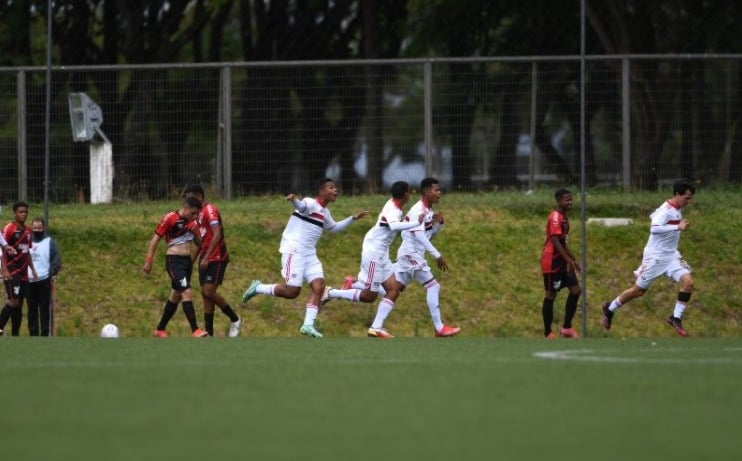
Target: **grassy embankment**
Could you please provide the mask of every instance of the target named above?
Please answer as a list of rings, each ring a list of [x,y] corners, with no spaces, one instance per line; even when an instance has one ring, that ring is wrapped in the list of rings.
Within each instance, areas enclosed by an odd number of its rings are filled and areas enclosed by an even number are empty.
[[[529,196],[516,192],[445,194],[438,208],[446,217],[446,226],[434,242],[447,258],[451,270],[445,273],[434,270],[442,285],[441,302],[444,320],[462,327],[462,335],[481,337],[540,337],[542,286],[539,263],[546,217],[554,202],[551,190],[542,189]],[[53,205],[50,210],[51,231],[63,251],[64,269],[60,275],[57,312],[57,334],[64,336],[95,336],[104,323],[115,322],[125,336],[151,336],[170,287],[163,267],[164,241],[160,245],[152,275],[144,276],[141,267],[153,229],[162,214],[180,205],[175,201],[103,205]],[[740,293],[742,253],[737,230],[742,218],[742,192],[736,189],[700,190],[685,215],[692,225],[681,240],[681,252],[695,269],[696,290],[684,323],[693,336],[737,336],[740,332]],[[306,286],[297,300],[289,301],[260,296],[243,306],[239,301],[244,288],[254,278],[273,282],[280,281],[278,243],[291,208],[280,196],[269,196],[227,201],[215,199],[224,217],[231,261],[221,292],[245,320],[242,333],[247,336],[296,336],[306,301]],[[587,198],[587,217],[627,217],[634,220],[634,225],[609,228],[587,224],[587,323],[589,336],[605,336],[599,325],[599,305],[633,283],[632,271],[638,264],[647,237],[648,214],[671,194],[666,190],[654,193],[623,193],[612,191],[591,191]],[[366,208],[373,216],[354,224],[347,232],[325,235],[318,248],[328,284],[338,286],[345,275],[357,273],[363,236],[387,197],[385,196],[341,197],[330,207],[336,220]],[[644,298],[637,300],[618,312],[610,336],[671,336],[675,334],[663,323],[674,303],[676,287],[668,280],[659,280]],[[375,305],[332,301],[320,314],[318,326],[329,336],[363,336],[375,312]],[[401,297],[386,326],[396,336],[433,336],[422,287],[413,286]],[[571,247],[579,255],[581,246],[580,204],[577,200],[572,215]],[[185,336],[188,328],[180,311],[168,327],[173,336]],[[560,293],[555,306],[557,323],[561,318],[566,293]],[[223,333],[227,327],[226,317],[217,314],[217,329]],[[201,317],[200,293],[196,287],[196,309]],[[40,215],[41,205],[32,205],[30,216]],[[576,327],[582,330],[582,316],[578,314]]]

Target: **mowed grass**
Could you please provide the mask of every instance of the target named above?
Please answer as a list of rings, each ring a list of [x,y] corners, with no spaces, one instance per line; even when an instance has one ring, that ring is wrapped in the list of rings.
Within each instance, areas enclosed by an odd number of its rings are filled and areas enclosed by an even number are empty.
[[[742,338],[581,339],[569,340],[466,338],[398,338],[390,342],[353,338],[238,338],[234,340],[156,339],[129,338],[105,339],[89,338],[26,339],[3,341],[0,363],[5,398],[0,418],[3,457],[14,460],[189,460],[193,459],[314,460],[596,460],[740,460],[739,412],[742,407]]]

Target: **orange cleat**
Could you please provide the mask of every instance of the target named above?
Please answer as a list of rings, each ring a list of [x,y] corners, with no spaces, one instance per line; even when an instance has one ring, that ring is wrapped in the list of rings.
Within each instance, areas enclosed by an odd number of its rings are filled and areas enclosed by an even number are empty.
[[[163,330],[156,330],[153,336],[156,338],[168,338],[168,334],[167,331]]]
[[[551,340],[553,339],[557,339],[558,336],[553,332],[551,332],[546,335],[545,334],[545,339]]]
[[[560,332],[560,336],[563,338],[572,338],[576,339],[579,338],[579,335],[575,329],[570,327],[571,328],[561,328]]]
[[[207,337],[210,335],[206,331],[199,328],[198,328],[192,332],[192,337],[197,338],[202,338]]]
[[[342,285],[342,289],[345,290],[350,289],[355,281],[353,277],[352,276],[348,276],[346,277],[345,277]]]
[[[443,325],[443,327],[435,333],[436,338],[437,337],[450,337],[454,336],[460,332],[460,328],[458,327],[454,327],[446,325]]]
[[[381,328],[369,328],[367,334],[368,338],[374,338],[385,339],[394,338],[394,336],[387,332],[385,329]]]

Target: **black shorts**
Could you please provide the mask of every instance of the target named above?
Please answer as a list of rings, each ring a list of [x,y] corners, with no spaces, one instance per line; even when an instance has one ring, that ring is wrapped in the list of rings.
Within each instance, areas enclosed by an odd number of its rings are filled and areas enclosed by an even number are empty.
[[[560,272],[549,273],[543,274],[544,291],[554,291],[556,292],[565,287],[572,287],[578,285],[579,283],[575,272],[558,271]]]
[[[28,290],[28,281],[23,281],[21,277],[15,276],[8,280],[4,280],[5,289],[8,299],[20,299],[22,300],[27,298]]]
[[[207,268],[203,270],[199,269],[199,281],[201,286],[208,284],[221,285],[223,281],[225,272],[229,261],[210,261]]]
[[[166,269],[171,279],[171,286],[174,291],[182,292],[191,287],[191,277],[193,264],[190,256],[176,255],[166,255]]]

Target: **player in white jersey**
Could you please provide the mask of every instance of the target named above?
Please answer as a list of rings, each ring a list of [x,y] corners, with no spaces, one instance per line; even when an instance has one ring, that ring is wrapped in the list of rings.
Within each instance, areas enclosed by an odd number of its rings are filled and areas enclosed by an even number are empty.
[[[664,275],[672,279],[680,285],[676,303],[672,314],[668,317],[667,321],[681,337],[689,335],[682,325],[682,317],[693,290],[693,281],[690,267],[683,261],[678,248],[681,233],[689,227],[688,222],[683,219],[681,210],[690,203],[695,193],[695,187],[689,182],[683,180],[674,182],[673,189],[674,196],[661,205],[650,216],[651,220],[650,235],[644,250],[641,266],[634,272],[637,278],[634,286],[624,291],[612,301],[603,305],[602,325],[607,331],[611,328],[613,316],[616,310],[633,299],[644,295],[654,280]]]
[[[393,265],[389,257],[389,249],[398,232],[416,227],[422,222],[423,214],[419,215],[416,221],[408,222],[403,221],[403,206],[408,202],[411,193],[409,184],[404,181],[398,181],[393,184],[391,188],[392,197],[385,203],[374,225],[366,234],[363,240],[360,270],[356,280],[351,286],[343,289],[326,288],[322,300],[323,304],[332,299],[343,299],[354,302],[370,303],[375,301],[379,292],[383,290],[384,297],[379,306],[390,304],[393,308],[394,301],[398,296],[398,288],[393,272]],[[371,328],[368,332],[368,337],[389,338],[393,337],[382,328],[377,330]]]
[[[405,218],[407,222],[416,220],[419,215],[423,214],[422,222],[413,229],[402,231],[402,242],[397,253],[397,260],[394,266],[394,276],[398,283],[400,292],[404,290],[412,281],[417,280],[426,290],[426,300],[433,323],[436,337],[455,336],[461,328],[445,325],[441,319],[439,300],[440,286],[427,263],[425,257],[426,253],[430,253],[436,260],[438,268],[444,271],[448,269],[448,265],[445,259],[431,242],[432,238],[439,232],[444,222],[443,215],[432,210],[433,204],[438,203],[442,193],[439,182],[436,178],[428,177],[422,180],[420,185],[421,199],[411,207]],[[383,323],[394,305],[384,305],[380,302],[379,309],[369,332],[383,329]]]
[[[338,193],[334,180],[322,177],[316,184],[316,197],[299,200],[296,194],[287,195],[286,200],[293,204],[294,210],[283,232],[279,250],[282,256],[282,275],[285,283],[277,284],[264,284],[255,279],[243,294],[242,301],[246,302],[257,294],[261,294],[289,299],[295,299],[299,295],[304,282],[308,283],[312,291],[307,302],[304,321],[300,329],[301,334],[322,339],[323,335],[313,326],[319,310],[321,296],[325,288],[323,267],[316,253],[316,245],[324,230],[334,233],[344,230],[354,221],[368,216],[368,211],[363,211],[337,222],[333,219],[327,206],[336,200]]]

